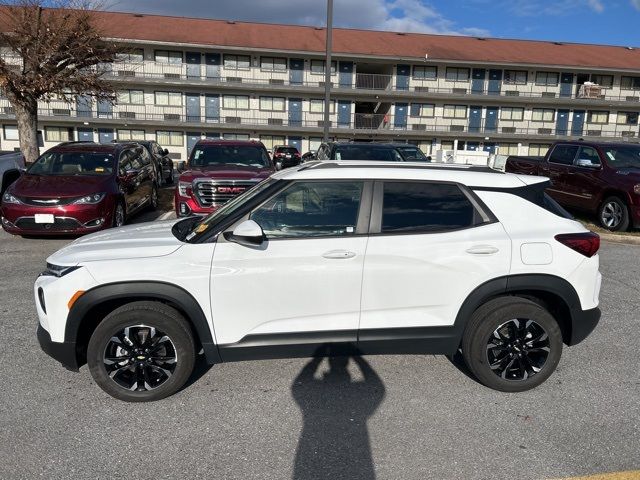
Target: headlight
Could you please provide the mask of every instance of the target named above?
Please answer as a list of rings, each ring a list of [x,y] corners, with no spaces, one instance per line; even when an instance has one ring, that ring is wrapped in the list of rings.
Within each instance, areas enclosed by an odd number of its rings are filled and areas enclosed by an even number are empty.
[[[3,200],[5,203],[14,204],[21,204],[22,202],[14,196],[9,193],[7,193],[5,192],[3,196]]]
[[[640,195],[640,184],[636,184],[635,186],[634,184],[634,191],[635,193]]]
[[[93,194],[89,195],[79,198],[72,203],[80,205],[92,204],[96,204],[103,200],[105,196],[105,193],[96,193],[98,194]]]
[[[178,189],[179,195],[184,197],[188,196],[187,191],[188,188],[189,190],[192,186],[190,182],[186,182],[180,181],[178,184]]]
[[[67,274],[82,267],[78,265],[74,266],[61,266],[47,263],[46,268],[39,276],[50,276],[61,277]]]

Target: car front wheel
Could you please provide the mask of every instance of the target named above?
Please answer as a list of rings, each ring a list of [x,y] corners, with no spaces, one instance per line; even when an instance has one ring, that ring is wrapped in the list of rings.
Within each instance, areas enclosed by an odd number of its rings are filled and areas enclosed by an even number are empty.
[[[125,212],[123,204],[119,201],[114,208],[113,219],[113,227],[120,227],[124,225],[125,221]]]
[[[120,400],[132,402],[152,401],[161,399],[173,394],[184,385],[191,374],[195,363],[195,347],[190,328],[185,319],[174,309],[158,302],[140,301],[122,306],[110,313],[98,326],[92,335],[87,350],[87,361],[91,374],[98,385],[108,394]]]
[[[561,330],[557,322],[546,309],[536,303],[522,297],[503,297],[490,301],[476,310],[465,330],[462,343],[462,353],[468,367],[480,382],[489,388],[506,392],[518,392],[531,389],[543,383],[554,371],[561,357],[563,343]]]

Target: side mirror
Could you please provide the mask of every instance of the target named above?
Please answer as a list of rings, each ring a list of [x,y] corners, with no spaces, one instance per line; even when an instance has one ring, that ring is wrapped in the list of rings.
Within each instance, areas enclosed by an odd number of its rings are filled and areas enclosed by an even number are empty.
[[[169,155],[169,153],[168,149],[164,148],[162,151],[163,155]]]
[[[182,172],[186,170],[186,162],[184,161],[180,161],[179,163],[178,161],[176,168],[178,172]]]
[[[237,243],[244,246],[253,247],[261,245],[265,239],[264,233],[259,224],[252,220],[246,220],[241,223],[231,232],[225,232],[224,237],[226,240]]]
[[[581,167],[595,169],[599,169],[601,165],[598,163],[594,163],[589,159],[578,159],[576,163],[576,166]]]

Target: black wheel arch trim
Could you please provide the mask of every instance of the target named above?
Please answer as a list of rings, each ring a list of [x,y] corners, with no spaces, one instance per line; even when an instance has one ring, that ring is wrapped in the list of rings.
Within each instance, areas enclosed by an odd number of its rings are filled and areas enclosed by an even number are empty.
[[[142,282],[122,282],[110,283],[97,286],[87,291],[77,299],[68,314],[65,330],[65,342],[76,342],[82,324],[89,312],[100,305],[110,301],[131,299],[131,301],[136,301],[142,298],[147,299],[165,301],[175,305],[186,314],[193,327],[204,352],[208,363],[212,364],[221,362],[219,353],[206,317],[200,305],[190,293],[181,287],[170,283],[154,281],[146,281]]]

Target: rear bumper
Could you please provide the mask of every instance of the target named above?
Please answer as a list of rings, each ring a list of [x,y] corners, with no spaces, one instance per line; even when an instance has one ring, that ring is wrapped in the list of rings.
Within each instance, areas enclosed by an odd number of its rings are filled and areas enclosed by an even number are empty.
[[[588,310],[572,310],[571,313],[572,320],[571,333],[568,345],[575,345],[583,341],[596,327],[599,322],[601,315],[600,309],[596,307],[596,308]]]
[[[73,371],[77,371],[79,369],[76,352],[76,344],[73,342],[53,342],[48,332],[40,325],[38,325],[37,332],[37,337],[42,350],[51,357],[58,361],[67,369]]]

